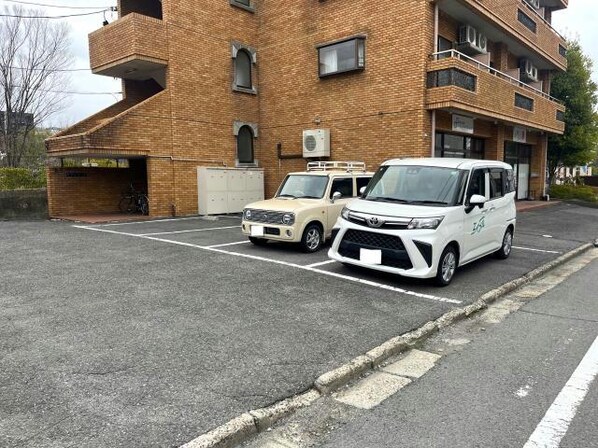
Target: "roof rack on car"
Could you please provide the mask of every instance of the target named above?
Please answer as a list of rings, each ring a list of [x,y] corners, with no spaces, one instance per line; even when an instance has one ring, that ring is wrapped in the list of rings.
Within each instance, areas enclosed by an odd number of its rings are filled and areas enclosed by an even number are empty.
[[[358,172],[366,172],[366,165],[364,162],[350,161],[317,161],[315,162],[308,162],[307,167],[307,171],[335,171]]]

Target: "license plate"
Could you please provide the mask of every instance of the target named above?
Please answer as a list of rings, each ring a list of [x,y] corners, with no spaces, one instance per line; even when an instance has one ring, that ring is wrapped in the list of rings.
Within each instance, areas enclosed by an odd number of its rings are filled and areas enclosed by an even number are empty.
[[[264,226],[251,226],[251,236],[259,237],[264,236]]]
[[[372,250],[361,248],[360,251],[360,261],[367,264],[378,265],[382,264],[382,250]]]

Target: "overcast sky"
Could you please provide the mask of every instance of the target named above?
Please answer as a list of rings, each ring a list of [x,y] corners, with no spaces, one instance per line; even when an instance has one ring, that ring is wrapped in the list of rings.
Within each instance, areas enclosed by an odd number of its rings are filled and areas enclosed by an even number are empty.
[[[93,95],[72,95],[69,107],[65,109],[51,120],[51,125],[61,127],[74,123],[102,109],[120,99],[120,95],[114,93],[121,91],[120,81],[107,77],[94,75],[88,70],[73,72],[71,76],[71,84],[69,90],[79,92],[108,92],[107,94]],[[553,24],[560,33],[569,38],[579,38],[585,53],[591,56],[594,62],[594,78],[598,83],[598,0],[569,0],[569,9],[553,14]],[[77,69],[89,69],[88,39],[87,34],[101,27],[105,16],[101,13],[87,16],[80,16],[67,19],[72,29],[72,47],[75,58],[72,68]],[[95,7],[99,10],[116,5],[116,0],[22,0],[22,3],[31,2],[52,5],[68,5],[74,7]],[[84,10],[42,7],[35,7],[42,9],[47,16],[89,13],[95,10]],[[0,0],[0,7],[16,4],[7,0]],[[106,13],[106,18],[111,22],[116,19],[115,13]]]

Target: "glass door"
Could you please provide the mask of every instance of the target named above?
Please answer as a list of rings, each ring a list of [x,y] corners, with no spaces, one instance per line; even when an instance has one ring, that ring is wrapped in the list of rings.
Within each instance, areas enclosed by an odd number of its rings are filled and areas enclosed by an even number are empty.
[[[530,169],[531,165],[531,158],[532,146],[530,145],[507,141],[505,144],[505,156],[504,161],[513,166],[516,182],[517,180],[516,197],[519,200],[529,198]]]

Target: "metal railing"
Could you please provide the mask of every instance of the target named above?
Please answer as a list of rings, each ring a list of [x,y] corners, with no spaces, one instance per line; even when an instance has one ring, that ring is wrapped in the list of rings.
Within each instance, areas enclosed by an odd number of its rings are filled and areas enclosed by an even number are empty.
[[[433,60],[438,60],[449,57],[458,59],[473,64],[479,69],[487,72],[510,83],[533,93],[558,104],[562,104],[562,102],[541,90],[531,86],[513,77],[479,61],[456,50],[455,49],[434,53],[431,56]]]
[[[552,24],[543,17],[538,10],[537,10],[525,0],[519,0],[521,4],[522,3],[533,13],[543,21],[545,25],[546,25],[559,37],[564,41],[566,41],[565,37],[562,36],[552,25]]]
[[[317,161],[315,162],[308,162],[307,167],[307,171],[335,171],[358,172],[366,172],[366,165],[364,162],[350,161]]]

